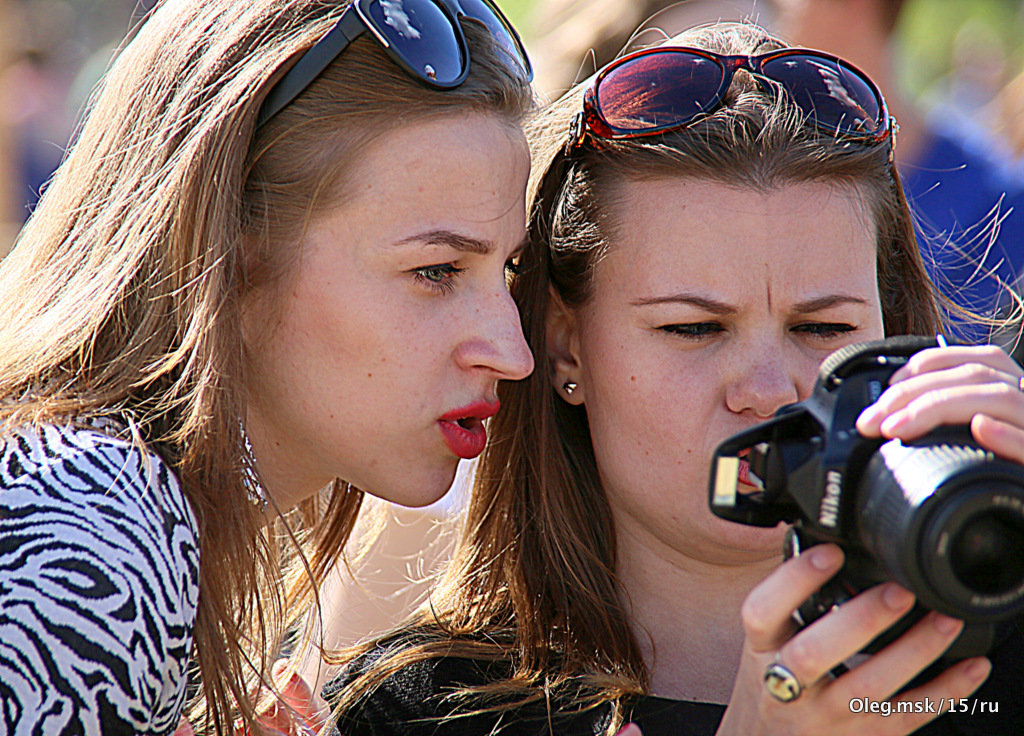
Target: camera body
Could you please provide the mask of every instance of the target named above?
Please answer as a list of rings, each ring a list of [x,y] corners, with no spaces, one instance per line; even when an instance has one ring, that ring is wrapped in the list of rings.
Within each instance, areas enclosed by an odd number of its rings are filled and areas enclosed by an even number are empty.
[[[895,626],[872,642],[864,651],[876,651],[900,635],[930,608],[965,621],[965,629],[946,655],[955,659],[985,653],[992,645],[997,623],[1024,611],[1024,468],[983,449],[972,439],[968,426],[942,427],[913,442],[862,437],[854,425],[859,414],[883,393],[892,374],[919,350],[938,345],[933,338],[901,337],[848,346],[826,358],[809,399],[781,408],[772,419],[723,441],[713,455],[709,492],[711,511],[721,518],[761,527],[790,522],[783,553],[788,558],[815,544],[832,541],[843,548],[847,559],[842,570],[794,614],[798,623],[804,626],[870,586],[893,579],[917,595],[917,605]]]

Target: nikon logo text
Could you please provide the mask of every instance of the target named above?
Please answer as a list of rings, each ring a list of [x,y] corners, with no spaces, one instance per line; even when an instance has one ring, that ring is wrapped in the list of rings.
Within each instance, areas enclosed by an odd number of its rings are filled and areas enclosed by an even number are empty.
[[[842,475],[838,471],[832,470],[826,474],[825,492],[819,510],[819,525],[826,527],[835,528],[837,524],[841,491]]]

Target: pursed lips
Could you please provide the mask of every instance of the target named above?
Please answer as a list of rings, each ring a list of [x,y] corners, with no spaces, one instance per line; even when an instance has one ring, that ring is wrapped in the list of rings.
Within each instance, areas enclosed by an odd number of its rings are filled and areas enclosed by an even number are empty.
[[[492,403],[482,400],[448,412],[439,418],[438,423],[443,438],[451,451],[457,456],[463,459],[471,459],[477,457],[485,448],[487,436],[483,422],[497,413],[501,404],[496,400]]]

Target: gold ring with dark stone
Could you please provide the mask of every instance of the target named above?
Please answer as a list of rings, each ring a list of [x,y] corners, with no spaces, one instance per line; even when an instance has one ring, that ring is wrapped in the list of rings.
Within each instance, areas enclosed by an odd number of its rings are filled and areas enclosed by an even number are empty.
[[[767,667],[764,676],[765,687],[770,695],[780,702],[787,703],[797,700],[802,692],[802,686],[792,671],[777,661]]]

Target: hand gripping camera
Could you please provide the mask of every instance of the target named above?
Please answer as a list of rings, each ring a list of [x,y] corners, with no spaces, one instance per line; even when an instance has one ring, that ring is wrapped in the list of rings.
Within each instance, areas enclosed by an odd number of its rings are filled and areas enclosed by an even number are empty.
[[[959,658],[986,653],[993,643],[997,623],[1024,611],[1024,467],[999,458],[974,443],[967,426],[942,427],[913,442],[864,438],[855,429],[856,416],[882,394],[892,374],[920,349],[937,346],[934,339],[903,337],[849,346],[832,354],[823,364],[810,398],[780,409],[772,419],[723,441],[713,455],[709,493],[712,512],[724,519],[767,528],[782,522],[792,523],[783,548],[787,559],[818,543],[833,542],[843,547],[847,560],[839,573],[793,615],[804,626],[868,587],[887,580],[895,580],[917,595],[917,605],[895,626],[877,638],[864,651],[873,652],[893,641],[930,608],[965,621],[965,628],[945,656]]]

